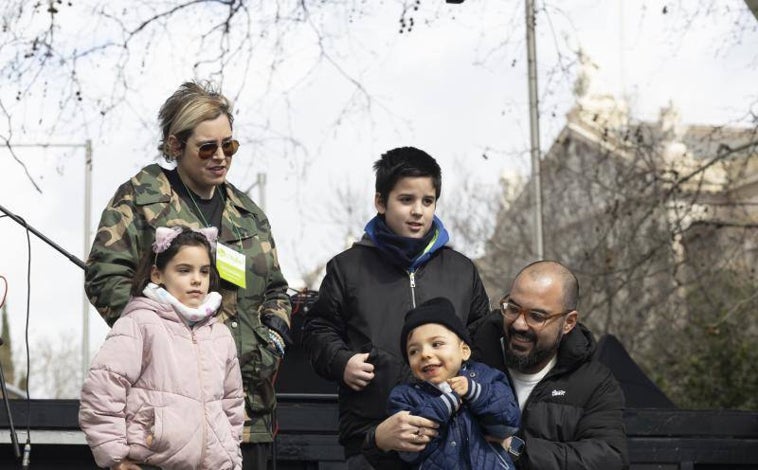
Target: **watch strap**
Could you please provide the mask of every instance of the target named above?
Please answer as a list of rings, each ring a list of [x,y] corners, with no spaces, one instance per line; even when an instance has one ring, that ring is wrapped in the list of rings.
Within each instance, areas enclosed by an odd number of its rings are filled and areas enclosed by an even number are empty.
[[[525,441],[519,437],[514,435],[511,439],[509,446],[508,446],[507,451],[511,456],[513,461],[517,461],[523,454],[525,450]]]

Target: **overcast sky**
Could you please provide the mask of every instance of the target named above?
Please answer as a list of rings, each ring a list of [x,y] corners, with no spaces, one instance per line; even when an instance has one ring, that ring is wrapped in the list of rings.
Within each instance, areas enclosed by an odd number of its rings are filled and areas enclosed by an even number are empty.
[[[424,0],[419,11],[410,10],[404,18],[415,20],[411,32],[398,33],[402,2],[386,1],[378,7],[328,28],[329,60],[321,59],[313,35],[295,31],[280,50],[283,59],[273,81],[266,81],[265,58],[247,68],[232,61],[225,70],[224,87],[238,96],[235,132],[243,145],[234,159],[229,180],[246,190],[259,172],[266,173],[265,200],[285,275],[294,287],[302,287],[301,274],[316,268],[345,247],[347,232],[360,233],[361,225],[341,212],[336,190],[349,195],[351,205],[367,216],[372,216],[373,180],[371,165],[384,150],[403,145],[419,146],[441,161],[444,181],[439,211],[444,221],[445,201],[457,198],[456,187],[463,177],[476,178],[484,185],[496,185],[501,174],[529,174],[529,139],[523,2],[474,1],[453,5]],[[571,0],[551,3],[538,14],[537,39],[543,152],[548,148],[574,102],[571,89],[576,70],[574,52],[581,47],[599,67],[599,89],[628,99],[633,117],[655,121],[659,109],[672,101],[686,123],[756,126],[749,112],[757,113],[758,24],[742,2],[696,2]],[[140,48],[149,47],[153,54],[128,76],[133,94],[106,116],[60,116],[40,94],[12,107],[13,142],[83,143],[88,138],[94,142],[94,171],[91,232],[95,231],[100,213],[118,185],[155,159],[158,130],[155,116],[161,103],[182,81],[193,78],[192,59],[182,54],[195,48],[192,24],[159,36],[150,44],[135,43],[132,55],[139,57]],[[0,203],[76,255],[84,259],[84,149],[17,149],[43,193],[38,193],[6,150],[0,150]],[[82,271],[32,235],[31,338],[80,345],[83,313]],[[0,271],[11,283],[8,298],[14,349],[18,351],[25,329],[27,243],[23,229],[6,217],[0,221]],[[112,63],[82,65],[78,77],[88,94],[105,93],[114,80]],[[90,310],[90,349],[94,353],[107,332],[104,322]],[[88,2],[77,2],[62,14],[61,25],[73,25],[85,15]],[[110,32],[93,28],[70,40],[94,42]],[[16,88],[4,84],[0,91],[3,103],[12,103]],[[50,126],[50,119],[61,119],[58,133],[36,132],[37,127]],[[280,139],[256,140],[265,126]],[[7,61],[11,56],[7,47],[0,49],[0,60]],[[0,134],[8,136],[7,123],[1,123]],[[358,93],[351,79],[362,84]]]

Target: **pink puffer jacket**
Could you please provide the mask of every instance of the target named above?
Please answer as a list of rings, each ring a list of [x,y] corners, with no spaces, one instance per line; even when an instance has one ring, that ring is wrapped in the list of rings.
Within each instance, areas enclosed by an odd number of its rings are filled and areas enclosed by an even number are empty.
[[[169,470],[198,469],[241,469],[240,443],[244,416],[243,388],[235,344],[227,327],[213,318],[190,328],[170,307],[142,297],[131,299],[94,359],[82,389],[79,422],[98,465],[108,468],[125,459],[153,465]]]

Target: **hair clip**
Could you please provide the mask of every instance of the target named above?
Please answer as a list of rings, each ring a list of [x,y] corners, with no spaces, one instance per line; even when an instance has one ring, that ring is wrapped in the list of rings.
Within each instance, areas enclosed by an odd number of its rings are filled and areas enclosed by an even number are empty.
[[[198,229],[194,229],[192,230],[201,234],[206,238],[209,243],[211,248],[211,252],[215,252],[217,239],[218,239],[218,229],[214,226],[206,227]]]
[[[155,240],[152,245],[153,251],[156,254],[162,253],[169,247],[171,243],[182,231],[182,227],[156,227]]]

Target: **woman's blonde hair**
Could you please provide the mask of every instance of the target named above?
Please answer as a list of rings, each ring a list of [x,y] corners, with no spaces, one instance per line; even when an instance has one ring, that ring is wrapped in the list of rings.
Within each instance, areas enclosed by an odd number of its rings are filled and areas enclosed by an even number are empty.
[[[233,106],[232,102],[220,93],[211,81],[193,81],[183,83],[162,105],[158,114],[162,132],[162,138],[159,144],[158,149],[167,161],[172,161],[174,157],[168,142],[169,135],[174,135],[181,143],[183,148],[186,142],[191,136],[196,126],[205,121],[218,118],[222,114],[226,115],[231,127],[233,123],[232,110]]]

